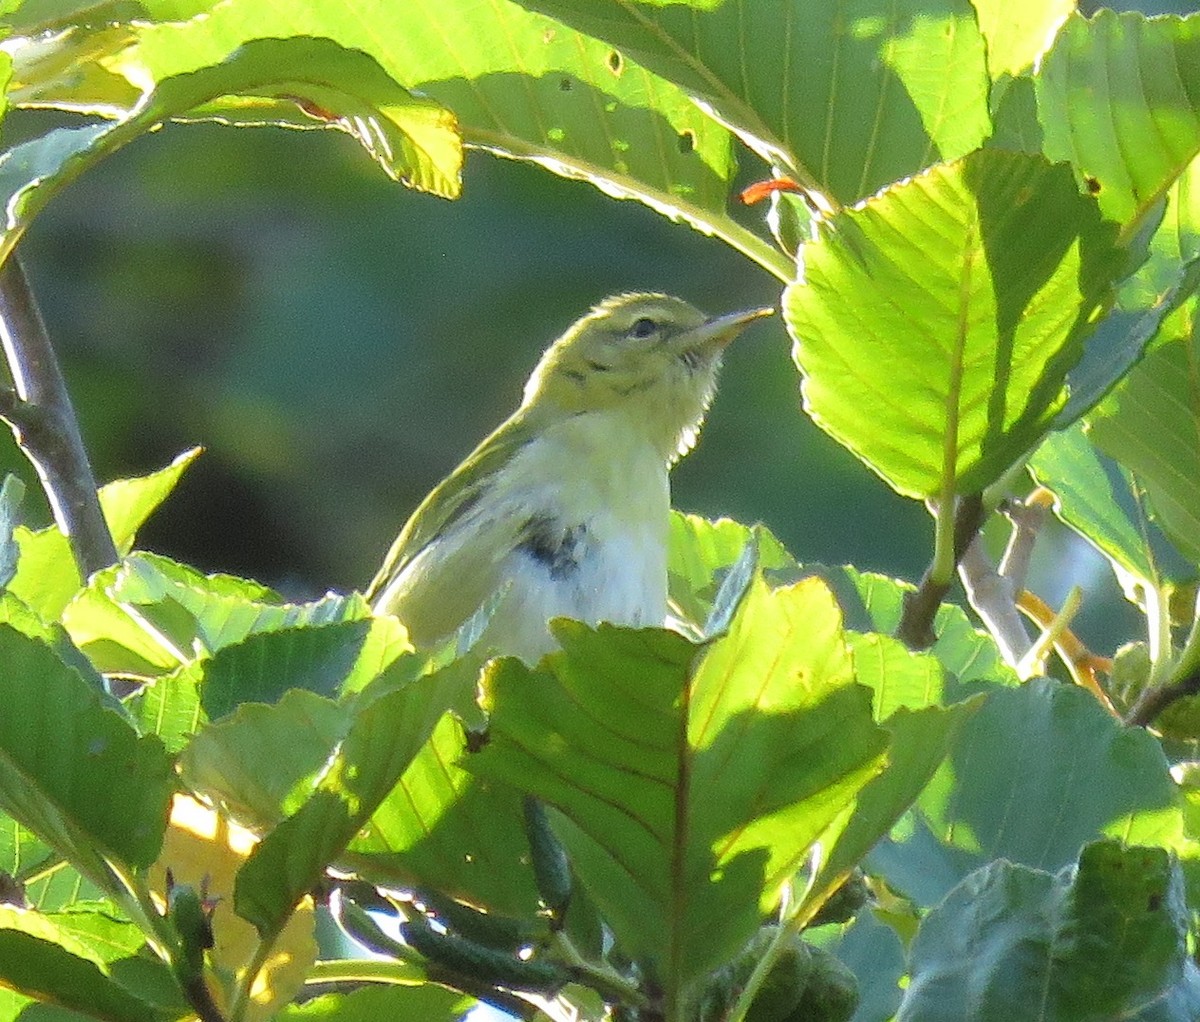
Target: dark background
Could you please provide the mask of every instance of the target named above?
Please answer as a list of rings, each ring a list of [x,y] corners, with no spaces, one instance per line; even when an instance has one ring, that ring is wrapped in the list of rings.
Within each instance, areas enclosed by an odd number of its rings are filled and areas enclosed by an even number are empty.
[[[779,283],[733,250],[632,202],[612,201],[590,186],[478,152],[468,153],[462,200],[450,203],[394,185],[342,134],[173,125],[123,150],[61,195],[33,225],[20,249],[65,367],[97,473],[102,480],[152,471],[192,444],[208,449],[142,534],[140,544],[203,568],[250,575],[299,597],[366,585],[399,527],[424,494],[517,405],[524,380],[544,346],[591,303],[617,290],[652,289],[677,293],[713,313],[778,301]],[[729,352],[722,386],[700,444],[673,474],[676,506],[768,524],[801,560],[837,562],[916,579],[931,548],[931,522],[922,507],[902,499],[804,417],[785,328],[778,318],[756,326]],[[36,523],[48,517],[32,476],[6,432],[0,439],[0,469],[20,471],[29,483],[28,517]],[[17,112],[6,121],[7,143],[46,129],[49,115]],[[1111,587],[1102,565],[1069,550],[1043,561],[1049,569],[1068,556],[1084,577]],[[763,176],[746,153],[742,172],[748,181]],[[1061,599],[1061,586],[1045,584],[1043,596]]]

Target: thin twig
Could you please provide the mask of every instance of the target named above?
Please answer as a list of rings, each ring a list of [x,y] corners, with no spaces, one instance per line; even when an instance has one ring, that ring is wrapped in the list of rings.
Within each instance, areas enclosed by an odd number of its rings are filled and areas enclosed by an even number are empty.
[[[959,564],[959,575],[969,602],[995,640],[1006,663],[1015,668],[1028,651],[1031,644],[1028,634],[1015,605],[1015,593],[1011,581],[999,573],[991,563],[983,547],[982,542],[978,536],[967,548]]]
[[[0,416],[10,425],[20,448],[36,469],[59,529],[67,536],[82,579],[117,562],[119,557],[99,504],[96,484],[61,372],[38,307],[18,258],[10,256],[0,268],[0,338],[16,390],[0,393]]]
[[[895,635],[912,650],[928,649],[936,640],[933,623],[940,605],[952,586],[953,574],[947,579],[937,578],[936,563],[931,563],[916,590],[905,593],[901,618]],[[960,500],[954,512],[953,533],[953,568],[958,565],[982,525],[985,513],[981,494],[974,494]]]
[[[1076,684],[1090,691],[1105,708],[1116,717],[1120,716],[1107,692],[1100,683],[1099,675],[1112,673],[1112,660],[1094,653],[1068,628],[1063,627],[1054,640],[1055,650]],[[1025,589],[1018,598],[1018,609],[1044,630],[1050,629],[1057,615],[1055,611],[1035,594]]]
[[[1000,575],[1009,580],[1012,593],[1018,594],[1025,589],[1028,571],[1036,541],[1050,513],[1055,499],[1053,493],[1044,487],[1036,487],[1024,501],[1006,501],[1000,508],[1012,524],[1013,528],[998,569]]]

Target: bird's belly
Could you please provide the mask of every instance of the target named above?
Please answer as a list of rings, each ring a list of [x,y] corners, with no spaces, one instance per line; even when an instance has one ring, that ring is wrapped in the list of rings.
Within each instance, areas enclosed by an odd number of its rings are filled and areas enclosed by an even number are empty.
[[[647,526],[629,528],[628,523],[594,522],[585,531],[561,530],[569,545],[555,550],[519,548],[508,556],[503,567],[502,593],[487,628],[486,641],[502,654],[517,655],[531,664],[556,646],[546,624],[555,617],[570,617],[593,625],[603,622],[632,626],[662,626],[667,610],[666,545],[664,531]]]

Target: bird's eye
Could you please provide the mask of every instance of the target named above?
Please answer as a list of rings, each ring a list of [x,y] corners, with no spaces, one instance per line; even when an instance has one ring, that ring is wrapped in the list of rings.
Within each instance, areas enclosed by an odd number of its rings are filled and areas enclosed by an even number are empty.
[[[629,331],[629,336],[642,340],[646,339],[657,333],[659,328],[657,323],[653,320],[648,318],[640,318],[634,322]]]

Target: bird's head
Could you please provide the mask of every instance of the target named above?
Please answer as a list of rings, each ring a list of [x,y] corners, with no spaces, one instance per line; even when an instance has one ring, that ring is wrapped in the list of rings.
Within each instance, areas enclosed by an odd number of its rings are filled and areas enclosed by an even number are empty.
[[[767,307],[710,318],[682,299],[658,293],[630,293],[607,298],[578,320],[546,351],[526,385],[523,406],[528,413],[550,417],[604,410],[627,416],[671,460],[686,452],[693,444],[714,392],[724,349],[750,322],[773,312]]]

